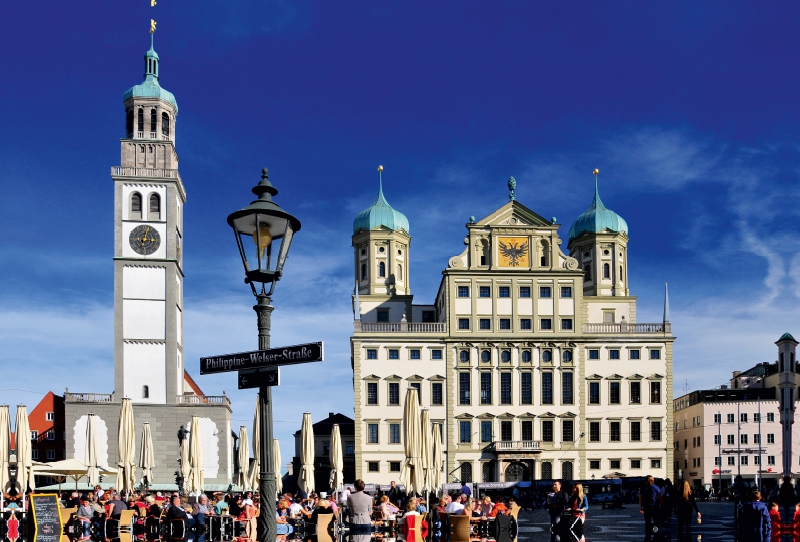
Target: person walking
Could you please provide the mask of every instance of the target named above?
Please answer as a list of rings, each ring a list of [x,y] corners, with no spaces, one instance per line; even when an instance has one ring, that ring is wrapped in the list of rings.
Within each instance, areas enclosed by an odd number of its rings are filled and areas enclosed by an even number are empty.
[[[372,497],[364,492],[365,484],[363,480],[357,479],[354,484],[355,491],[348,496],[347,502],[349,510],[352,534],[357,535],[371,534],[371,527],[373,507],[373,501]]]
[[[562,513],[566,507],[569,496],[562,488],[561,481],[557,480],[553,482],[552,491],[547,494],[547,500],[545,505],[549,515],[551,528],[550,542],[556,542],[557,539],[558,525]]]
[[[796,500],[795,493],[795,489],[792,483],[790,476],[784,476],[783,481],[778,494],[778,501],[783,508],[783,517],[788,518],[792,517],[794,513],[794,507]]]
[[[589,506],[588,499],[584,493],[582,484],[577,483],[573,485],[572,494],[568,499],[566,509],[570,514],[570,518],[567,525],[562,525],[562,535],[561,540],[568,542],[586,542],[583,534],[586,515]]]
[[[699,519],[701,516],[688,481],[684,480],[679,485],[679,489],[675,495],[673,501],[674,510],[677,516],[678,528],[678,540],[689,542],[691,539],[692,511],[697,513]]]
[[[761,501],[762,497],[760,491],[753,491],[751,494],[751,500],[742,504],[741,508],[740,525],[738,542],[770,542],[771,536],[771,519],[766,505]]]
[[[655,478],[650,475],[646,477],[646,481],[639,496],[640,512],[644,515],[645,533],[644,542],[651,542],[654,525],[655,515],[658,505],[663,501],[663,497],[661,491],[655,484]]]

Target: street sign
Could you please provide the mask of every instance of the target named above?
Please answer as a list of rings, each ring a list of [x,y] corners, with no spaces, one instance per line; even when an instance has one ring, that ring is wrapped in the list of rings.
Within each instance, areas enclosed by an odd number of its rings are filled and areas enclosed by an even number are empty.
[[[263,387],[268,386],[275,386],[279,385],[280,376],[279,367],[269,367],[262,369],[243,371],[238,371],[238,389],[246,389]]]
[[[281,366],[313,362],[323,361],[323,342],[311,343],[277,348],[209,357],[200,358],[200,375],[276,366]]]

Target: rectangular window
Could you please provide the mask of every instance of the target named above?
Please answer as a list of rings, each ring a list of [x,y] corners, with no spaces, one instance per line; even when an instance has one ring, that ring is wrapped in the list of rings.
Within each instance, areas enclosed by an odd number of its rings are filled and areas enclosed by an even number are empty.
[[[368,462],[368,472],[379,472],[379,462],[374,462],[370,461],[372,462]]]
[[[551,330],[552,328],[552,319],[548,318],[542,318],[540,321],[540,329],[545,330]]]
[[[641,441],[641,421],[631,421],[630,426],[631,431],[630,438],[631,442],[637,442]]]
[[[480,421],[481,435],[481,443],[489,443],[493,441],[493,429],[491,421]]]
[[[480,286],[479,289],[479,297],[490,297],[491,295],[491,290],[489,286]]]
[[[621,438],[621,423],[617,421],[611,421],[609,426],[610,434],[610,442],[620,442]]]
[[[735,457],[733,456],[729,456],[727,460],[728,465],[733,466],[735,465]]]
[[[600,422],[593,422],[595,421],[589,423],[589,442],[600,442]]]
[[[491,323],[490,319],[487,319],[483,318],[479,320],[479,328],[482,330],[490,330],[491,328]]]
[[[471,442],[471,421],[459,421],[459,442],[467,444]]]
[[[741,465],[744,466],[749,464],[748,456],[744,455],[742,456],[741,457]]]
[[[740,437],[740,444],[748,444],[748,435],[746,434],[741,434]]]
[[[760,413],[754,413],[753,416],[753,422],[756,423],[760,423],[761,421],[761,417]]]
[[[767,413],[767,422],[774,422],[775,418],[774,417],[774,413]]]
[[[531,290],[530,287],[526,286],[522,286],[519,290],[519,297],[524,298],[530,298],[531,294]]]
[[[389,321],[389,310],[387,309],[378,309],[377,312],[377,322],[388,323]]]
[[[721,443],[721,436],[719,435],[714,435],[714,445],[720,445]]]
[[[661,404],[661,382],[650,382],[650,404]]]
[[[774,444],[775,442],[775,436],[773,433],[769,433],[768,435],[767,433],[767,444]]]
[[[389,349],[388,351],[389,355],[388,356],[390,360],[395,360],[399,359],[399,350],[397,349]]]
[[[641,467],[641,460],[635,459],[633,459],[630,461],[631,469],[640,469]]]
[[[400,387],[399,383],[395,382],[390,382],[388,386],[389,396],[388,401],[389,405],[400,405]]]
[[[46,412],[46,421],[55,421],[55,413],[53,412]]]
[[[720,466],[721,464],[721,457],[717,456],[714,459],[714,465],[716,466]]]
[[[512,373],[505,372],[500,374],[500,394],[501,392],[500,403],[502,405],[512,405],[512,394],[511,387]]]
[[[610,404],[620,404],[621,401],[620,396],[621,395],[620,390],[620,382],[610,382],[609,393],[610,391]]]
[[[379,427],[377,423],[368,423],[368,438],[367,442],[371,444],[378,444],[378,427]]]
[[[470,373],[465,372],[461,372],[459,375],[459,405],[470,405]]]
[[[354,453],[355,447],[353,442],[347,442],[346,444],[346,448],[345,455],[354,455]]]
[[[730,434],[732,435],[727,435],[726,439],[728,445],[734,445],[735,443],[735,435],[734,435]]]
[[[740,422],[743,423],[747,423],[748,421],[748,417],[747,413],[740,413]]]
[[[600,382],[589,382],[589,404],[595,404],[600,405]]]
[[[499,326],[500,330],[508,330],[512,329],[510,324],[511,320],[506,318],[501,318],[499,321]]]
[[[368,349],[367,352],[367,359],[377,359],[377,350],[375,349]]]
[[[55,460],[56,456],[55,450],[49,449],[47,450],[46,451],[46,456],[47,460]]]
[[[378,382],[367,382],[367,405],[378,405]]]
[[[440,349],[434,349],[432,350],[431,351],[431,359],[434,360],[442,360],[442,350]]]
[[[469,297],[469,287],[467,286],[458,286],[458,297]]]
[[[501,441],[509,442],[513,440],[512,437],[512,421],[500,421],[501,429]]]
[[[500,286],[498,290],[498,297],[502,298],[506,298],[510,297],[510,287],[506,286]]]
[[[759,455],[758,457],[757,455],[753,457],[754,461],[754,465],[760,465],[759,459]],[[699,457],[698,459],[698,465],[699,463]]]
[[[617,470],[621,468],[621,460],[610,460],[610,468],[613,469],[617,469]]]
[[[768,456],[767,459],[768,465],[775,465],[775,456]]]
[[[731,413],[732,414],[727,414],[727,423],[735,423],[735,415]]]
[[[542,442],[554,442],[553,427],[553,420],[542,420]]]
[[[542,404],[547,405],[553,405],[553,372],[542,372],[542,383],[541,387],[542,399]]]
[[[492,404],[492,374],[488,372],[480,372],[480,404],[485,405]]]
[[[620,359],[620,351],[617,349],[610,349],[609,352],[609,359],[616,360]]]
[[[389,426],[390,433],[390,437],[389,442],[392,444],[400,444],[400,424],[396,423],[390,423]]]
[[[590,460],[589,463],[589,469],[592,470],[599,470],[600,468],[600,460]]]
[[[651,459],[651,468],[656,469],[660,469],[661,467],[661,460],[659,459]]]
[[[522,440],[525,441],[529,441],[533,440],[533,422],[529,420],[525,420],[521,422]]]
[[[562,319],[561,320],[561,330],[572,330],[573,328],[573,320],[570,318],[564,318]]]
[[[421,383],[419,382],[412,382],[408,385],[412,388],[416,389],[417,393],[418,401],[420,405],[422,404],[421,389]]]
[[[551,296],[551,289],[550,287],[542,286],[539,290],[539,294],[541,298],[550,298]]]
[[[589,352],[589,359],[592,360],[599,360],[600,358],[598,349],[590,349]]]
[[[639,360],[640,358],[640,350],[638,349],[633,349],[629,350],[629,359],[632,360]]]
[[[39,459],[38,454],[38,450],[34,449],[31,450],[32,458],[33,460],[37,460]]]
[[[443,404],[443,387],[441,382],[434,382],[431,386],[431,405],[438,406]]]
[[[714,423],[717,424],[721,424],[721,414],[714,414]]]
[[[572,287],[561,287],[561,297],[564,298],[571,298],[572,296]]]
[[[760,435],[758,434],[753,434],[753,444],[760,444]]]
[[[524,405],[532,405],[532,373],[528,372],[521,372],[520,375],[521,384],[520,397],[520,403]]]
[[[651,421],[650,426],[650,434],[651,432],[650,439],[652,441],[658,441],[662,440],[661,421]]]
[[[469,330],[470,328],[469,323],[469,319],[467,318],[459,318],[458,321],[458,329],[461,330]]]
[[[530,330],[532,329],[531,324],[531,319],[527,318],[523,318],[521,319],[520,320],[520,329],[523,330]]]
[[[562,442],[574,442],[574,425],[573,420],[562,420]]]
[[[51,430],[48,430],[46,433],[46,439],[49,441],[54,441],[55,439],[55,431]]]
[[[569,404],[573,404],[573,388],[573,372],[562,372],[562,404],[568,405]]]
[[[641,404],[641,382],[630,382],[630,400],[631,404]]]
[[[650,349],[650,359],[653,360],[659,360],[660,358],[660,350],[656,349],[652,349],[651,351]]]
[[[411,349],[409,352],[409,356],[411,360],[417,360],[421,359],[420,354],[420,350],[418,349]]]
[[[401,462],[394,461],[390,461],[392,462],[389,462],[389,468],[390,472],[400,472],[401,470]]]

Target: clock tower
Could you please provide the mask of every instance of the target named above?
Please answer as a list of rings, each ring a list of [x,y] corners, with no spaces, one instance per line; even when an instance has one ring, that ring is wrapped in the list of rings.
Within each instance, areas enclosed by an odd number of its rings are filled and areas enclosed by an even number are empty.
[[[112,167],[111,174],[115,186],[114,277],[114,326],[115,392],[118,397],[130,397],[134,403],[173,404],[184,391],[183,320],[182,219],[186,195],[178,169],[178,157],[175,150],[175,135],[178,107],[174,96],[159,84],[159,58],[152,45],[143,58],[145,66],[144,81],[128,90],[123,97],[126,122],[125,137],[121,139],[121,157],[119,166]]]

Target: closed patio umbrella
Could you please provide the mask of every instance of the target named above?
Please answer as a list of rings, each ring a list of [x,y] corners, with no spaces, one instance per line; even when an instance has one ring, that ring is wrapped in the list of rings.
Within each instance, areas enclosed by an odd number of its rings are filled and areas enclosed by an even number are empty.
[[[430,485],[429,489],[438,492],[441,485],[441,474],[443,463],[443,459],[441,435],[441,424],[434,424],[432,432],[432,451],[430,473]]]
[[[403,416],[404,442],[406,456],[401,475],[401,481],[405,485],[406,493],[410,494],[422,492],[424,474],[422,465],[421,434],[421,423],[416,389],[412,387],[407,390]]]
[[[10,483],[10,446],[11,442],[10,437],[11,430],[9,405],[2,405],[0,408],[0,495],[7,492],[6,485]]]
[[[134,490],[135,482],[135,429],[132,403],[130,398],[123,398],[121,406],[118,433],[118,454],[119,460],[116,481],[116,488],[123,493],[128,494]]]
[[[303,419],[301,429],[301,468],[298,477],[298,487],[307,495],[313,492],[315,488],[314,477],[314,460],[315,456],[314,449],[314,434],[310,412],[303,413]]]
[[[273,439],[273,453],[274,463],[273,467],[275,478],[276,490],[278,494],[282,493],[283,485],[282,487],[281,468],[281,459],[279,443],[278,439]]]
[[[340,429],[338,424],[333,425],[329,450],[330,472],[330,485],[332,493],[336,493],[338,489],[343,483],[343,460]]]
[[[99,481],[100,470],[103,465],[101,465],[98,436],[97,419],[95,414],[88,414],[87,425],[84,460],[87,468],[87,474],[90,486],[96,486]]]
[[[240,426],[238,458],[239,468],[236,484],[240,490],[244,492],[251,490],[250,484],[249,471],[250,456],[248,436],[247,435],[247,430],[245,426]]]
[[[257,490],[260,486],[260,463],[262,455],[260,448],[260,433],[261,435],[260,424],[259,397],[257,394],[256,399],[256,405],[254,417],[253,432],[253,452],[254,458],[250,472],[250,478],[249,487],[253,490]]]
[[[155,462],[154,455],[150,424],[146,421],[143,425],[139,466],[142,470],[142,483],[148,488],[153,482],[153,477],[152,470],[155,466]]]
[[[188,435],[181,441],[181,463],[180,465],[181,475],[183,479],[183,484],[182,491],[187,491],[191,470],[189,450],[190,448],[190,436]]]
[[[35,479],[33,475],[32,451],[29,422],[26,407],[18,404],[16,412],[16,445],[17,467],[17,483],[19,490],[24,494],[28,489],[35,490]]]
[[[430,418],[430,414],[428,409],[423,409],[421,415],[421,464],[423,471],[423,478],[422,483],[424,491],[430,491],[433,487],[431,482],[432,466],[432,447],[433,443],[432,426]]]
[[[202,437],[199,420],[198,416],[192,416],[189,453],[190,454],[189,461],[191,467],[189,489],[190,493],[204,492],[203,452],[202,447]]]

